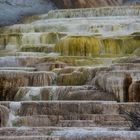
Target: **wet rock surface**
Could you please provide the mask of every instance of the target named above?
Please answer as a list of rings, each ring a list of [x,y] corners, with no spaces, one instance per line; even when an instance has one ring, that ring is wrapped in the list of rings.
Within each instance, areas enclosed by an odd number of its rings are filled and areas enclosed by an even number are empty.
[[[140,81],[140,64],[139,53],[140,41],[139,39],[140,23],[139,19],[140,15],[140,6],[125,6],[127,7],[103,8],[83,9],[52,11],[47,14],[29,18],[22,24],[18,24],[1,28],[0,33],[0,122],[0,140],[77,140],[89,140],[98,139],[110,140],[114,139],[119,140],[136,140],[140,139],[139,127],[137,131],[130,131],[132,120],[126,118],[122,111],[137,113],[135,112],[140,109]]]

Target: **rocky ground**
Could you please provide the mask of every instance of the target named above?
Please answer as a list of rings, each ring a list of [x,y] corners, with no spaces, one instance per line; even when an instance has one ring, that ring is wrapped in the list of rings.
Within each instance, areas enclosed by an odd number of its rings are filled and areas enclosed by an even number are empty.
[[[140,133],[138,123],[127,114],[137,114],[140,109],[140,56],[140,6],[127,6],[125,7],[112,7],[98,8],[50,11],[49,13],[24,19],[24,23],[0,28],[0,119],[0,140],[91,140],[95,139],[100,140],[140,140]]]

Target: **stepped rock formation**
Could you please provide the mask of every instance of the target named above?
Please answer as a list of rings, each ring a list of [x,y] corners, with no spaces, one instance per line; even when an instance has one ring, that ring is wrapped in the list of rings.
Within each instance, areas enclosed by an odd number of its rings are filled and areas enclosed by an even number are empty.
[[[27,16],[39,14],[45,13],[49,11],[50,10],[56,9],[73,8],[88,8],[93,7],[110,6],[129,5],[138,5],[140,2],[140,0],[33,0],[35,1],[27,0],[0,0],[0,26],[8,25],[16,23],[20,21],[24,20],[24,17]]]
[[[77,9],[54,10],[42,15],[38,15],[25,18],[22,24],[17,24],[0,28],[0,140],[94,140],[140,140],[140,129],[137,122],[137,131],[134,131],[133,126],[132,119],[128,118],[128,114],[137,114],[140,110],[140,47],[140,6],[109,7]],[[66,1],[51,1],[54,2],[61,2],[60,6],[64,8],[70,7],[74,8],[79,7],[83,7],[100,5],[102,1],[88,1],[85,6],[84,0]],[[129,1],[118,0],[118,1],[109,0],[101,4],[106,5],[118,5],[125,4]],[[13,1],[16,8],[18,0],[11,1],[6,1],[11,5]],[[29,4],[32,5],[30,1],[25,1],[24,5]],[[127,114],[123,114],[124,110]],[[2,2],[5,4],[6,0]]]

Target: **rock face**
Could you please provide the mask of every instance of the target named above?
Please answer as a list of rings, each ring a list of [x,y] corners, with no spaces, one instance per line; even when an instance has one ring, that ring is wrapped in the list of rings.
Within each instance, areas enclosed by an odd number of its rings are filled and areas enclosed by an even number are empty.
[[[94,140],[110,140],[114,139],[119,140],[139,140],[140,136],[139,127],[136,119],[133,121],[127,114],[138,114],[140,109],[140,98],[139,94],[140,88],[140,60],[139,56],[140,38],[140,6],[125,6],[123,7],[113,7],[81,9],[76,9],[56,10],[42,15],[34,16],[25,19],[23,24],[17,24],[0,28],[0,140]],[[135,127],[138,131],[129,131]]]
[[[139,39],[136,39],[135,36],[131,37],[130,34],[128,37],[124,36],[126,37],[121,36],[119,39],[119,36],[116,40],[116,38],[110,38],[112,37],[106,38],[99,37],[79,36],[70,36],[61,40],[60,42],[56,44],[55,49],[63,55],[76,56],[93,56],[108,55],[110,54],[115,56],[116,55],[122,55],[132,53],[136,50],[137,50],[140,44]],[[129,41],[129,45],[128,43]],[[134,50],[132,49],[134,48]],[[132,47],[133,45],[133,48]]]
[[[140,100],[139,92],[140,90],[140,82],[139,81],[135,81],[137,82],[132,83],[129,89],[129,101],[135,102],[139,102]]]
[[[31,72],[19,71],[20,72],[16,71],[16,72],[11,70],[7,71],[0,71],[0,93],[1,97],[0,95],[0,100],[13,100],[14,97],[16,92],[17,92],[18,87],[23,86],[45,86],[50,85],[52,84],[54,79],[55,79],[55,73],[51,72],[52,73],[44,72],[38,72],[40,73],[33,72],[35,73]]]
[[[6,127],[8,123],[9,115],[10,112],[8,108],[4,106],[0,105],[0,127]]]
[[[70,0],[51,0],[60,8],[85,8],[94,7],[109,6],[116,6],[128,4],[136,4],[140,3],[140,1],[138,0],[114,0],[116,1],[112,0],[74,0],[76,1]]]

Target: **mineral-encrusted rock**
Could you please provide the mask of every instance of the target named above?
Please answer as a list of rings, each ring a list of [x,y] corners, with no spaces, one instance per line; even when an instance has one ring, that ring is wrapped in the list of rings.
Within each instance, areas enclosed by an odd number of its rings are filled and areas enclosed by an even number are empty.
[[[99,87],[103,89],[105,91],[109,91],[107,92],[112,93],[116,96],[117,100],[122,102],[123,101],[128,101],[128,91],[129,87],[132,82],[132,78],[130,74],[126,72],[120,71],[112,72],[114,71],[107,72],[103,71],[105,72],[100,72],[94,79],[94,83]]]
[[[13,100],[14,97],[18,89],[18,87],[27,86],[43,86],[52,85],[56,77],[55,73],[51,72],[34,72],[18,71],[12,71],[6,70],[8,71],[0,71],[0,100]]]
[[[0,105],[0,127],[6,127],[8,123],[9,115],[10,112],[8,108],[2,105]]]
[[[70,0],[51,0],[60,8],[82,8],[93,7],[108,6],[112,6],[128,4],[138,4],[139,1],[133,0],[129,1],[131,0],[114,0],[116,1],[110,0],[74,0],[76,1]]]
[[[60,74],[57,79],[57,84],[60,85],[66,85],[64,86],[73,85],[82,85],[86,84],[87,79],[86,75],[83,74],[85,73],[79,72],[71,72],[73,73],[64,74]]]
[[[136,81],[132,83],[129,88],[129,101],[132,102],[140,102],[140,81]]]
[[[73,140],[83,140],[102,139],[106,140],[113,139],[134,140],[139,139],[139,132],[130,132],[129,129],[132,120],[126,120],[122,111],[136,113],[136,108],[140,109],[140,103],[132,102],[138,100],[139,102],[140,64],[139,66],[140,59],[135,57],[133,62],[131,56],[135,54],[139,57],[140,36],[139,38],[140,20],[140,6],[119,6],[117,7],[89,8],[77,9],[69,9],[52,11],[47,14],[34,16],[25,19],[24,24],[20,24],[6,27],[0,29],[0,101],[0,124],[3,128],[0,128],[0,140],[30,140],[34,139],[47,140],[56,140],[60,139]],[[122,56],[130,56],[130,59],[125,63],[112,64],[112,61]],[[102,4],[106,2],[112,5],[114,2],[117,6],[117,1],[113,0],[106,0]],[[12,1],[19,2],[24,0],[3,0],[3,2],[8,1],[11,3]],[[36,5],[35,1],[26,0],[23,2],[33,3]],[[78,2],[83,3],[85,0],[76,0],[72,3]],[[137,64],[133,64],[136,60]],[[93,2],[100,2],[100,0],[96,1]]]
[[[55,100],[89,100],[115,100],[115,98],[113,94],[111,94],[98,90],[94,87],[90,86],[54,86],[56,87],[50,86],[46,86],[48,87],[23,87],[19,88],[19,89],[14,99],[17,101],[36,100]]]
[[[100,56],[115,56],[119,55],[120,56],[128,54],[133,54],[134,51],[139,47],[140,43],[140,41],[134,37],[133,37],[130,35],[127,36],[114,38],[115,37],[110,38],[112,37],[105,38],[92,36],[69,36],[62,39],[57,43],[56,44],[55,48],[56,52],[58,52],[65,56],[86,56],[88,57],[93,56],[91,57]]]

